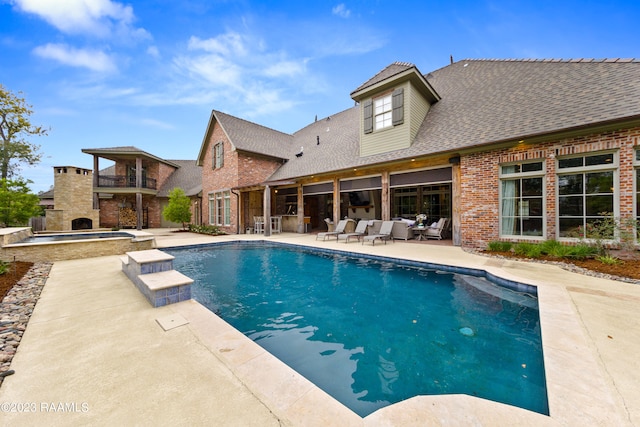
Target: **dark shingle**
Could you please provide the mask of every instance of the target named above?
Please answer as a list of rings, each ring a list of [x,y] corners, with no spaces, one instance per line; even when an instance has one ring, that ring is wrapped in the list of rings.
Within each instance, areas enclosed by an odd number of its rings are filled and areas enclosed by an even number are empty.
[[[239,150],[275,157],[284,158],[289,151],[290,145],[293,139],[291,135],[268,128],[215,110],[212,112],[233,145]]]
[[[162,187],[158,189],[157,197],[168,197],[171,190],[177,187],[183,189],[187,196],[196,196],[202,189],[202,167],[196,165],[196,160],[167,160],[179,166],[169,177]]]

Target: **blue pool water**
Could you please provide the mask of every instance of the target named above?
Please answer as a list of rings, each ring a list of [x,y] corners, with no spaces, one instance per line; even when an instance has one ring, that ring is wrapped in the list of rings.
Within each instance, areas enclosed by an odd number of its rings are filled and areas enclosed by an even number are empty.
[[[125,232],[96,232],[92,233],[76,233],[62,234],[38,235],[26,238],[16,243],[27,243],[50,242],[72,241],[81,240],[126,237],[133,238],[133,235]]]
[[[497,286],[476,275],[465,275],[419,267],[414,263],[404,264],[398,260],[366,258],[279,245],[252,242],[202,248],[174,249],[167,251],[175,256],[174,267],[194,280],[192,291],[195,299],[362,417],[380,408],[417,395],[450,394],[468,394],[548,414],[538,307],[536,297]]]

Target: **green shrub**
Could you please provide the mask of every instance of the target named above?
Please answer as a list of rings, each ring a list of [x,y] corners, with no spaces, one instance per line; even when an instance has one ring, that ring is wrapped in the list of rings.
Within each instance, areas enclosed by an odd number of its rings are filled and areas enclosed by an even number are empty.
[[[2,261],[0,261],[0,275],[4,274],[8,272],[10,268],[10,263]]]
[[[602,256],[597,256],[596,259],[604,264],[610,265],[621,264],[622,262],[621,260],[613,256],[609,255],[600,255]]]
[[[488,243],[487,250],[493,252],[508,252],[512,250],[513,244],[510,242],[494,241],[492,241]]]
[[[572,251],[572,247],[567,245],[563,245],[563,244],[555,240],[546,240],[542,245],[542,252],[547,255],[552,257],[559,258],[564,258],[569,257]]]
[[[189,231],[196,233],[202,234],[213,235],[218,235],[225,234],[218,226],[210,225],[201,225],[189,224],[188,227]]]
[[[570,247],[570,251],[567,255],[567,257],[578,259],[583,259],[588,258],[594,256],[597,252],[597,248],[583,243]]]
[[[525,242],[521,242],[516,244],[514,248],[514,253],[519,256],[523,256],[531,258],[539,258],[542,254],[542,247],[540,244],[534,243]]]

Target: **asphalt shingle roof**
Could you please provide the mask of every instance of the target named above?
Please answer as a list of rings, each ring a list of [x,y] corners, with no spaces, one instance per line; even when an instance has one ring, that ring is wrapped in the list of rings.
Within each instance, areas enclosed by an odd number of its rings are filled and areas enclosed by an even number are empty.
[[[179,166],[169,177],[163,186],[158,189],[157,197],[168,197],[171,190],[177,187],[182,188],[187,196],[196,196],[202,189],[202,167],[196,165],[196,160],[167,160],[170,162]]]
[[[453,153],[467,148],[523,139],[623,120],[640,119],[640,62],[632,59],[594,60],[462,60],[423,76],[442,99],[433,104],[410,147],[386,153],[363,157],[359,156],[359,106],[354,107],[313,123],[290,135],[214,110],[213,114],[237,149],[289,160],[270,177],[271,181],[283,180],[421,156],[442,153]],[[411,63],[395,62],[385,68],[351,93],[356,93],[416,67]],[[302,156],[296,156],[302,150]]]
[[[450,152],[503,141],[525,139],[536,136],[613,122],[618,120],[640,118],[640,61],[617,60],[463,60],[427,74],[427,79],[442,98],[433,105],[409,148],[366,157],[359,157],[359,108],[355,107],[331,117],[331,124],[322,129],[324,122],[311,124],[294,134],[293,147],[289,154],[289,161],[273,174],[270,180],[284,180],[328,171],[346,169],[424,155]],[[412,64],[394,63],[361,86],[356,92],[407,69]],[[315,135],[321,135],[321,145],[314,147]],[[295,157],[301,146],[305,147],[303,157]]]
[[[285,158],[292,142],[292,136],[288,134],[232,116],[222,112],[214,110],[213,113],[227,135],[231,143],[239,150],[281,158]]]

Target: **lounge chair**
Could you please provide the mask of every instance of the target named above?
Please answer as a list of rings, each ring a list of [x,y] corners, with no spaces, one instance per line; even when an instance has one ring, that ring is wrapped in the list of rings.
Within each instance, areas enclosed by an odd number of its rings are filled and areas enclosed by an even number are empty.
[[[443,234],[448,224],[449,219],[444,217],[439,219],[435,226],[430,226],[425,229],[423,236],[428,239],[435,239],[439,240],[443,239]]]
[[[344,239],[347,244],[350,238],[355,237],[359,241],[361,237],[366,234],[368,224],[369,220],[360,220],[355,228],[354,232],[344,233],[338,235],[337,238],[338,241]]]
[[[346,225],[347,225],[347,220],[340,220],[333,231],[321,232],[316,235],[316,240],[321,237],[325,240],[330,237],[336,237],[336,241],[338,235],[344,233]]]
[[[366,241],[371,241],[374,246],[376,240],[383,240],[386,245],[387,240],[393,241],[391,234],[393,229],[394,221],[383,221],[378,234],[375,234],[364,236],[362,240],[362,245]]]

